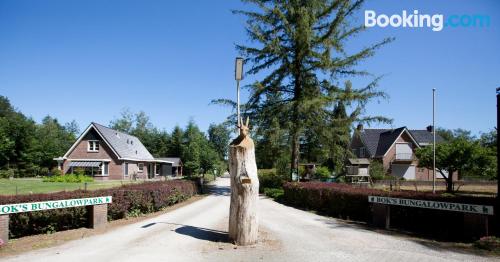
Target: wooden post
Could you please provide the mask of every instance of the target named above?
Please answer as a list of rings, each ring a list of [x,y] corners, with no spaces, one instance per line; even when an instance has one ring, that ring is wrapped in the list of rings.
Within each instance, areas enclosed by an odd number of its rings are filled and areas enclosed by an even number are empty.
[[[229,225],[229,237],[236,245],[248,245],[255,244],[258,239],[258,225],[257,208],[259,184],[257,173],[257,167],[255,159],[255,149],[253,141],[249,136],[248,117],[245,126],[240,120],[240,135],[230,143],[229,165],[230,169],[231,195]]]

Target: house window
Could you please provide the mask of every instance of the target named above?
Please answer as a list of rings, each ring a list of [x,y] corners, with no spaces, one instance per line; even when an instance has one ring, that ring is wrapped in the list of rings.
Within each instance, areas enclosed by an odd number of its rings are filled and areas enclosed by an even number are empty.
[[[103,162],[102,167],[102,175],[104,176],[108,176],[109,174],[109,163],[107,162]]]
[[[128,176],[129,175],[128,170],[128,163],[124,163],[124,176]]]
[[[99,150],[99,141],[95,140],[89,140],[88,143],[88,152],[98,152]]]
[[[144,166],[144,164],[143,163],[139,163],[138,166],[138,170],[139,172],[143,172]]]

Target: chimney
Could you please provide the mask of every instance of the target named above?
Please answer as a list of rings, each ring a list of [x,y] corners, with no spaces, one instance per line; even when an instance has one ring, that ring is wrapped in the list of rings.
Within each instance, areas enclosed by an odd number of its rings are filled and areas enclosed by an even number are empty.
[[[361,132],[362,130],[363,132],[363,125],[362,124],[358,124],[357,126],[357,130]]]
[[[434,128],[432,127],[434,126],[430,125],[426,127],[427,131],[432,133]]]

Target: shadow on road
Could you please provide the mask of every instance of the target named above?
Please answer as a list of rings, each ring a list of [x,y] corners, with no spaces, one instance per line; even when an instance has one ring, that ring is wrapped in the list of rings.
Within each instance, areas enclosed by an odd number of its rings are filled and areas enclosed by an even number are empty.
[[[176,229],[175,230],[176,233],[184,235],[190,236],[197,239],[210,241],[215,242],[228,242],[228,233],[226,232],[210,229],[198,227],[184,225]]]
[[[230,187],[225,186],[209,185],[205,185],[205,187],[204,192],[212,195],[221,196],[230,196],[231,192]]]

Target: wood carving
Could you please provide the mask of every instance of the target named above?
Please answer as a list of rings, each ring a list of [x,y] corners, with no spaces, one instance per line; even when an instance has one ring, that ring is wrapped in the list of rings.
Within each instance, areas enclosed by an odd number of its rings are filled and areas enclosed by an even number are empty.
[[[239,136],[231,142],[230,147],[229,162],[231,182],[231,195],[229,225],[229,237],[236,245],[247,245],[256,244],[258,237],[258,225],[257,208],[259,184],[257,173],[257,167],[255,159],[255,149],[253,140],[249,137],[249,120],[247,117],[246,124],[242,124],[240,119],[238,128],[240,132]]]

